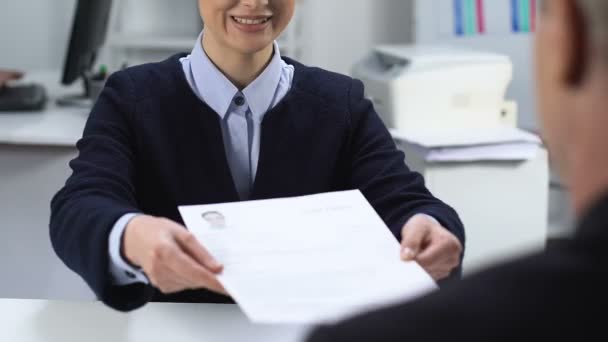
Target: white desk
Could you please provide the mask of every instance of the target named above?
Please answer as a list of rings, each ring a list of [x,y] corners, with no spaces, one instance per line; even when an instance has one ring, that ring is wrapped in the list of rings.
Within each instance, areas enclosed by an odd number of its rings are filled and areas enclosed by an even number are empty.
[[[33,74],[24,80],[24,84],[30,81],[44,84],[50,99],[45,110],[40,112],[30,112],[26,113],[20,112],[0,112],[0,143],[24,146],[40,146],[73,147],[81,136],[88,115],[89,109],[59,107],[55,105],[55,99],[63,95],[80,93],[81,89],[78,84],[68,87],[59,86],[60,75],[55,72],[40,72]]]
[[[134,342],[142,341],[147,342],[195,342],[217,341],[280,342],[301,341],[309,329],[304,326],[290,326],[256,325],[250,323],[236,305],[193,304],[171,304],[157,303],[149,304],[141,309],[128,314],[116,312],[97,302],[72,302],[0,299],[0,341],[23,342]]]

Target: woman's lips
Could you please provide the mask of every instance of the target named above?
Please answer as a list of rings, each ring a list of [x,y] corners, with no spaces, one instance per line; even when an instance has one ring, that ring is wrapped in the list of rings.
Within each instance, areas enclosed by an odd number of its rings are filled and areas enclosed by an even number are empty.
[[[249,33],[253,33],[258,32],[263,30],[267,27],[271,20],[273,16],[231,16],[232,21],[235,26],[242,31]]]

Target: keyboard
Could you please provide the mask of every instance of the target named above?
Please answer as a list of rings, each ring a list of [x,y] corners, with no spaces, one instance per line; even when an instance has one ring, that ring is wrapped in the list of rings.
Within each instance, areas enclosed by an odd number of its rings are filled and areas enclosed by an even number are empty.
[[[36,111],[44,109],[47,100],[46,91],[44,87],[38,84],[29,84],[25,85],[7,86],[0,88],[0,112],[15,111]]]

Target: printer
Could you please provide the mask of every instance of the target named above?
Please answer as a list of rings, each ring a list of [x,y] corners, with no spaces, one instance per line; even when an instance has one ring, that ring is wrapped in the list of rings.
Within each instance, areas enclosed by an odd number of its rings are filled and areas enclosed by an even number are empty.
[[[506,124],[514,127],[516,123],[516,103],[505,101],[505,95],[512,78],[513,66],[508,56],[498,54],[447,47],[408,45],[386,45],[376,47],[372,52],[353,67],[352,74],[364,83],[367,97],[372,101],[377,112],[388,127],[401,131],[409,131],[421,128],[462,128],[493,127]]]

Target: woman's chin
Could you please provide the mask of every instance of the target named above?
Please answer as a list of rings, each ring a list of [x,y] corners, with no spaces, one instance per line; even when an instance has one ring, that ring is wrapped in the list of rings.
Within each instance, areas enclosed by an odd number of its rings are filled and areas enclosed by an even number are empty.
[[[273,44],[273,41],[264,40],[256,41],[248,40],[238,45],[233,48],[243,54],[255,54],[263,51],[271,45]]]

